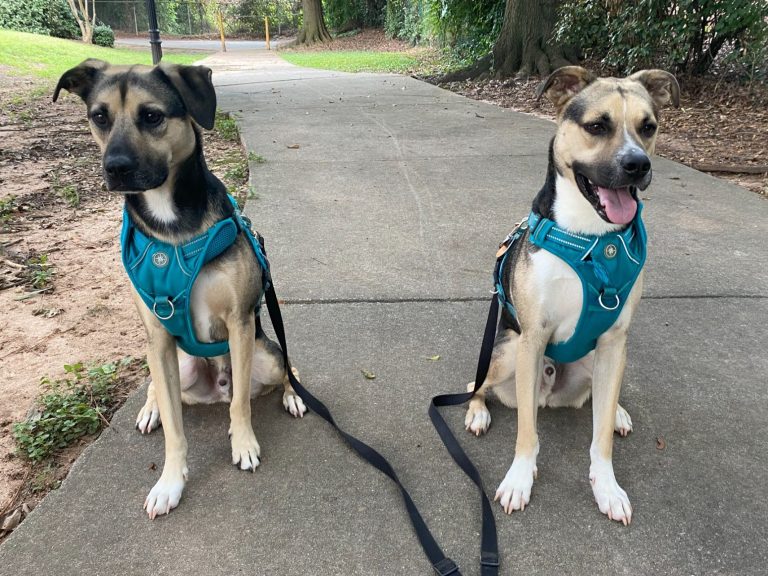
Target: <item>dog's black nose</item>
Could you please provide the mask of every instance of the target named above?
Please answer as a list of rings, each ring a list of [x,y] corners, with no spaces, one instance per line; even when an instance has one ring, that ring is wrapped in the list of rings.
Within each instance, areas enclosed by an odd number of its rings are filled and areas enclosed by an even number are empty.
[[[123,177],[137,170],[138,164],[135,159],[125,154],[111,154],[104,159],[104,168],[107,175],[113,178]]]
[[[624,155],[621,161],[621,165],[625,173],[629,176],[635,178],[642,178],[651,170],[651,162],[647,155],[641,151],[631,151]]]

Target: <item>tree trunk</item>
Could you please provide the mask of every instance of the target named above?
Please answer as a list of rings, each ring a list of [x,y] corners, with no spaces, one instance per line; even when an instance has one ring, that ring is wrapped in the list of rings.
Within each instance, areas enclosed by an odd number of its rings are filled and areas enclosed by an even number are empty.
[[[85,43],[89,44],[92,42],[93,28],[95,24],[95,1],[93,2],[92,17],[89,13],[89,0],[67,0],[70,9],[81,31],[81,40]]]
[[[323,12],[321,0],[302,0],[303,12],[303,24],[296,41],[296,44],[311,44],[317,42],[330,42],[332,38],[324,22]]]
[[[706,50],[700,49],[697,50],[695,59],[691,67],[690,72],[694,75],[704,75],[710,68],[721,49],[728,39],[725,35],[718,35],[713,38]],[[732,35],[735,37],[743,31],[741,29]]]
[[[534,74],[547,75],[555,69],[573,63],[563,54],[567,49],[555,43],[552,36],[557,17],[558,0],[507,0],[502,29],[493,48],[493,68],[497,77],[518,76],[524,77]]]

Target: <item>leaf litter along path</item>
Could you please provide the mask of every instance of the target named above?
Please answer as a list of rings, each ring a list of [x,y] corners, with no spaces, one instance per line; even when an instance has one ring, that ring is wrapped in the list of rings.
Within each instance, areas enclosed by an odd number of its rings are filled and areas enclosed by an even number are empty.
[[[145,354],[145,335],[130,296],[129,285],[120,261],[119,238],[122,216],[122,200],[103,188],[99,152],[90,134],[82,101],[69,93],[55,104],[51,102],[52,86],[38,80],[7,76],[0,71],[0,311],[0,475],[0,523],[5,513],[26,504],[32,508],[56,482],[65,476],[69,466],[92,438],[85,438],[55,459],[52,469],[38,470],[14,454],[13,423],[22,420],[33,407],[41,377],[60,378],[64,373],[64,364],[113,362],[128,356],[141,357]],[[213,132],[205,135],[205,148],[210,167],[221,177],[224,173],[237,175],[223,178],[238,198],[243,198],[248,172],[242,148],[237,141],[226,141]],[[143,383],[144,374],[136,370],[130,390]],[[38,262],[42,256],[47,260],[46,269],[29,266],[30,258]]]

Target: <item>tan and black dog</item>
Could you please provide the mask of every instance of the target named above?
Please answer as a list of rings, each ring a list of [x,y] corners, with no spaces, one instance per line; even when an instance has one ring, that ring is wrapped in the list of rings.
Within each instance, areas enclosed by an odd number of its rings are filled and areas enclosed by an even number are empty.
[[[61,76],[52,98],[55,102],[62,88],[79,96],[86,103],[90,129],[102,152],[104,178],[108,189],[124,196],[126,211],[141,233],[177,247],[205,232],[210,226],[234,215],[223,184],[205,166],[200,128],[213,128],[217,101],[209,69],[202,66],[111,66],[99,60],[87,60]],[[195,334],[200,342],[228,341],[230,354],[209,360],[178,353],[175,338],[168,332],[132,286],[133,297],[148,336],[148,361],[152,378],[146,404],[139,415],[136,426],[148,433],[162,421],[165,438],[165,464],[160,478],[143,504],[150,518],[167,513],[179,503],[188,474],[187,445],[182,424],[182,399],[191,402],[230,401],[230,430],[232,462],[243,470],[253,470],[260,464],[260,447],[252,428],[250,396],[283,384],[283,405],[295,416],[302,416],[306,409],[288,382],[279,347],[265,336],[256,312],[265,279],[253,250],[242,232],[224,253],[204,265],[191,290],[190,305]]]
[[[536,474],[539,443],[536,427],[538,406],[580,406],[592,395],[593,415],[590,478],[598,508],[612,519],[628,525],[633,511],[626,493],[616,481],[612,463],[613,431],[625,435],[633,429],[630,417],[618,403],[626,356],[627,330],[643,289],[641,270],[616,320],[597,340],[596,348],[578,361],[558,365],[545,356],[546,345],[569,340],[581,315],[583,299],[582,282],[574,269],[556,255],[526,242],[530,229],[515,246],[502,286],[517,311],[517,318],[504,309],[500,319],[488,376],[478,394],[469,402],[465,425],[476,436],[488,430],[491,418],[485,403],[485,393],[491,389],[506,406],[517,407],[518,427],[514,461],[495,495],[507,513],[526,508]],[[673,75],[660,70],[641,71],[623,79],[595,77],[584,68],[572,66],[558,69],[543,83],[538,95],[546,94],[557,109],[557,132],[551,143],[547,181],[533,201],[532,211],[571,234],[597,237],[626,230],[638,211],[637,189],[645,189],[652,180],[650,156],[654,152],[660,107],[668,103],[679,104],[679,87]]]

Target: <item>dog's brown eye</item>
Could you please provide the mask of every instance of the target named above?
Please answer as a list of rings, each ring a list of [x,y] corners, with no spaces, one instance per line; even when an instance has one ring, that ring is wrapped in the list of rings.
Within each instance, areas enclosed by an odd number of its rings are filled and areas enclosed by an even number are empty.
[[[162,113],[155,111],[145,111],[142,116],[143,123],[149,126],[157,126],[163,121],[164,117]]]
[[[102,127],[108,125],[108,118],[106,114],[102,112],[96,112],[91,115],[91,120],[98,126]]]
[[[642,125],[641,132],[642,136],[647,138],[652,136],[655,134],[657,127],[654,123],[647,122]]]
[[[602,122],[593,123],[584,125],[583,127],[589,134],[597,136],[604,135],[607,133],[607,128]]]

